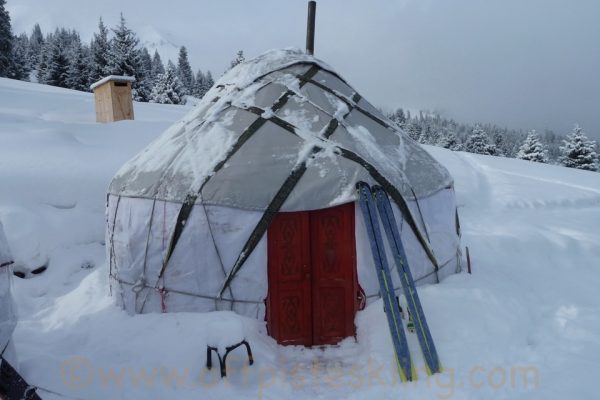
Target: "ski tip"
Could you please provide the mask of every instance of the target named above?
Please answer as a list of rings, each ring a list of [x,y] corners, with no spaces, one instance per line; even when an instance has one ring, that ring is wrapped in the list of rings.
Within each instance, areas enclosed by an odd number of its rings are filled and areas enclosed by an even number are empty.
[[[432,369],[430,367],[426,362],[425,366],[426,372],[428,376],[434,375],[433,374]]]
[[[433,372],[436,373],[443,373],[444,371],[444,369],[441,363],[442,362],[438,362],[437,371]]]
[[[410,380],[409,377],[407,377],[406,373],[401,368],[400,373],[400,378],[402,383],[405,383],[409,381]]]
[[[400,370],[400,376],[401,380],[403,383],[416,381],[418,380],[418,375],[417,370],[414,364],[411,359],[411,361],[410,370],[406,371],[403,369]]]
[[[363,181],[360,181],[356,183],[356,189],[360,190],[364,188],[370,189],[370,188],[369,184]]]
[[[409,377],[407,373],[409,371],[405,370],[406,365],[403,366],[403,363],[399,360],[401,359],[396,358],[397,367],[399,374],[400,379],[402,383],[405,383],[412,380],[411,377]],[[412,366],[412,362],[411,360],[411,364]],[[415,374],[411,375],[414,376],[414,375]]]
[[[414,364],[411,364],[411,381],[415,381],[418,380],[418,375],[417,370]]]
[[[384,197],[387,198],[387,194],[381,185],[375,185],[370,188],[372,194],[374,198],[378,199],[379,198],[383,199]]]
[[[439,373],[443,373],[444,371],[443,366],[442,368],[441,362],[438,362],[438,364],[435,369],[436,370],[432,370],[429,365],[426,364],[425,366],[426,370],[428,376],[432,376],[434,374]]]

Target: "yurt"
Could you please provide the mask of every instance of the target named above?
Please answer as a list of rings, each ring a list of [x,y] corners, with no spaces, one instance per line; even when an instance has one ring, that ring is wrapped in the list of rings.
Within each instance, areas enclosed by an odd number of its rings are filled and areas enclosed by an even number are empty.
[[[364,223],[357,203],[356,182],[383,186],[392,200],[396,219],[417,286],[436,283],[461,269],[460,235],[453,183],[449,172],[364,98],[329,65],[298,50],[272,50],[227,72],[185,118],[175,124],[120,169],[110,184],[107,205],[107,243],[112,295],[130,313],[230,310],[266,321],[268,333],[280,343],[308,345],[332,344],[355,334],[354,318],[358,310],[379,297],[379,287]],[[393,283],[400,294],[400,282]]]

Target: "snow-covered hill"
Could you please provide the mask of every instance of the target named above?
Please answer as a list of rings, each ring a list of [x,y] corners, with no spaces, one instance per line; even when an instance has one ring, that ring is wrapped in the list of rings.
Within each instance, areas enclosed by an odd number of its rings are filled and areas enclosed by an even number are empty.
[[[141,28],[138,34],[140,38],[140,46],[148,49],[151,55],[153,55],[155,51],[158,51],[164,61],[170,60],[176,63],[178,58],[179,50],[181,46],[185,46],[185,43],[180,44],[169,34],[161,31],[154,27],[145,25]]]
[[[205,371],[206,326],[220,314],[156,314],[131,317],[114,307],[108,293],[107,268],[104,257],[104,207],[106,186],[117,168],[169,125],[187,113],[186,107],[135,103],[136,120],[104,125],[95,123],[92,95],[39,85],[0,79],[0,217],[22,266],[30,267],[50,260],[47,272],[27,279],[14,279],[14,288],[20,319],[14,338],[22,372],[29,381],[50,391],[81,399],[201,398],[272,399],[292,398],[473,399],[596,399],[595,381],[600,357],[600,264],[600,174],[509,159],[480,156],[428,147],[430,153],[447,167],[455,178],[464,243],[470,247],[474,273],[452,276],[439,284],[419,289],[446,373],[400,385],[392,359],[390,339],[380,301],[373,304],[357,316],[358,338],[326,350],[278,347],[265,333],[262,321],[243,319],[255,356],[256,364],[248,368],[241,357],[230,356],[228,380],[220,381],[217,370]],[[58,395],[41,389],[43,398],[60,399]],[[418,353],[416,339],[410,337],[413,353]]]

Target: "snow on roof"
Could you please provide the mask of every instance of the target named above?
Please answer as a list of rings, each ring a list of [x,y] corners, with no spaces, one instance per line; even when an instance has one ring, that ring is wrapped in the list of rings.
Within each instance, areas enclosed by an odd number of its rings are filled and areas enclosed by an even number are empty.
[[[234,85],[240,89],[245,87],[261,77],[273,71],[279,70],[292,65],[304,62],[318,65],[323,69],[334,72],[334,69],[326,63],[312,56],[297,48],[285,48],[283,49],[274,49],[266,52],[229,70],[221,77],[217,83],[226,83],[230,85]]]
[[[110,81],[121,82],[135,82],[135,77],[131,76],[126,76],[110,75],[106,77],[105,77],[91,85],[90,88],[92,90]]]
[[[110,185],[110,194],[132,197],[152,198],[181,202],[191,193],[202,192],[197,201],[207,204],[216,204],[246,209],[264,210],[277,189],[296,166],[306,164],[307,171],[282,207],[284,211],[317,209],[352,201],[355,196],[354,184],[359,180],[376,183],[363,164],[340,154],[342,150],[355,154],[372,166],[408,198],[427,196],[453,183],[449,173],[415,142],[397,128],[378,110],[363,98],[327,64],[295,48],[269,51],[226,72],[192,111],[121,168]]]

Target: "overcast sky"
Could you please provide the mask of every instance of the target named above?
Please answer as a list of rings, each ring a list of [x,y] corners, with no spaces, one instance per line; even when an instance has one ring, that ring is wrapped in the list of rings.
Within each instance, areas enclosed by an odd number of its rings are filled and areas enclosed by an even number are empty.
[[[349,82],[375,105],[388,109],[400,106],[412,109],[434,110],[466,122],[491,122],[514,128],[543,130],[547,128],[566,134],[577,121],[590,136],[600,138],[600,0],[318,0],[315,55],[335,67]],[[108,25],[115,25],[121,10],[131,26],[144,38],[151,41],[161,38],[175,46],[186,45],[193,68],[209,69],[218,77],[240,48],[250,58],[268,49],[288,46],[303,47],[305,42],[306,0],[172,0],[168,1],[148,0],[7,0],[7,7],[12,16],[14,32],[30,31],[36,21],[45,33],[57,26],[75,27],[87,41],[97,27],[97,17],[102,16]]]

